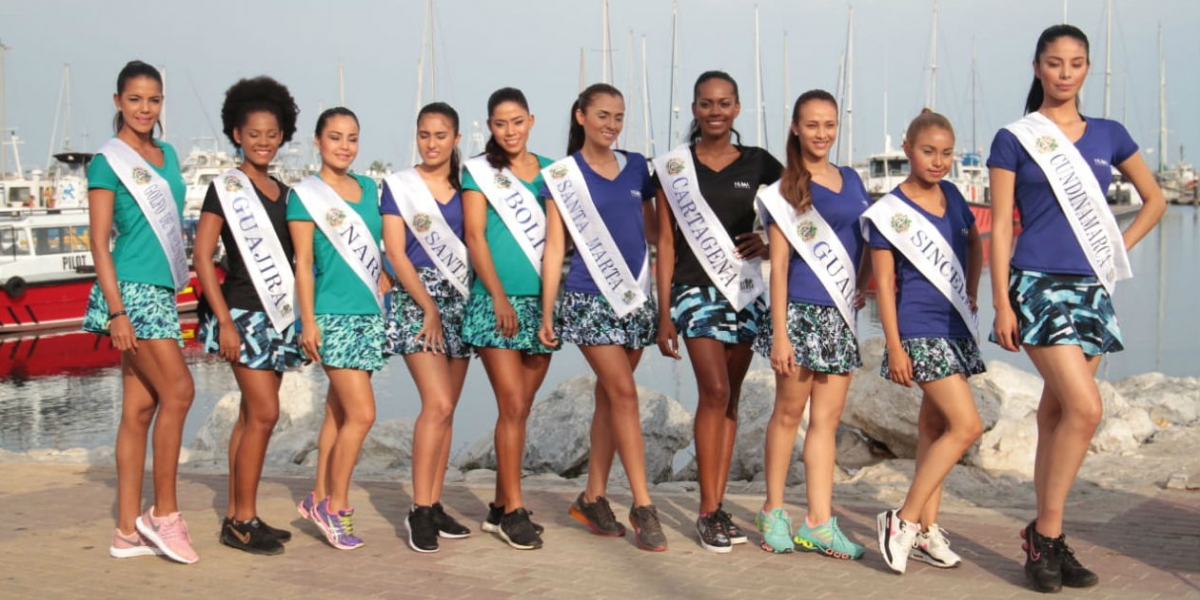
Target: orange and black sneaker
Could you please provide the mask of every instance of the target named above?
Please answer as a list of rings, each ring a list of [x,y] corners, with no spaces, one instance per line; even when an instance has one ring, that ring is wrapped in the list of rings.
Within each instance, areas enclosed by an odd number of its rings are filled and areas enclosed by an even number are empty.
[[[597,496],[593,502],[586,502],[584,492],[581,492],[577,498],[570,506],[568,511],[571,516],[588,527],[591,532],[597,535],[608,537],[620,537],[625,535],[626,529],[616,518],[607,499],[602,496]]]

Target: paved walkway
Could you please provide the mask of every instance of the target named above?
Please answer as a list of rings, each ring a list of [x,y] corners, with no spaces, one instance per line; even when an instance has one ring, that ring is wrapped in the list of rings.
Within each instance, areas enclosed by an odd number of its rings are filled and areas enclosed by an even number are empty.
[[[110,468],[52,464],[0,464],[0,501],[9,520],[0,530],[0,598],[516,598],[677,598],[730,600],[740,598],[993,598],[1040,597],[1024,588],[1018,530],[1029,516],[1025,510],[948,509],[942,521],[966,564],[946,572],[916,562],[902,578],[888,572],[875,547],[873,522],[880,505],[839,505],[840,522],[850,537],[869,546],[864,560],[850,564],[809,554],[769,555],[748,544],[727,555],[713,555],[697,547],[691,524],[697,500],[691,495],[655,495],[672,549],[658,555],[637,550],[629,539],[603,539],[588,534],[565,514],[572,492],[528,491],[527,504],[547,529],[545,550],[526,552],[513,551],[491,535],[477,531],[467,540],[443,540],[441,553],[421,556],[405,548],[403,518],[410,499],[408,488],[392,483],[362,483],[351,491],[358,508],[356,526],[368,544],[353,552],[337,552],[318,539],[315,527],[297,517],[295,503],[308,489],[307,479],[269,479],[261,488],[260,511],[273,525],[291,527],[297,535],[280,557],[257,557],[220,546],[216,534],[226,495],[224,477],[183,474],[179,492],[201,562],[188,567],[153,557],[117,560],[106,555],[113,525],[115,471]],[[1068,530],[1078,555],[1102,576],[1101,586],[1088,590],[1066,590],[1063,596],[1097,599],[1200,598],[1200,493],[1163,491],[1071,507]],[[448,488],[443,503],[473,525],[485,514],[490,489],[457,485]],[[731,495],[725,505],[742,524],[751,525],[761,497]]]

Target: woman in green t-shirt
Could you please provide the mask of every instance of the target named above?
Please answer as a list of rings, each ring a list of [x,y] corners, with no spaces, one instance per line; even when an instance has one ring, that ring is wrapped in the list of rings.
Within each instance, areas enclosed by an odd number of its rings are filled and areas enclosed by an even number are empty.
[[[528,151],[526,145],[534,120],[522,91],[504,87],[491,95],[488,102],[490,133],[484,155],[467,160],[463,177],[464,235],[476,279],[465,309],[462,338],[481,356],[500,409],[495,430],[497,473],[495,500],[481,529],[499,534],[511,547],[528,550],[542,547],[541,528],[532,522],[523,506],[520,489],[521,467],[526,435],[526,421],[536,393],[546,375],[553,350],[539,341],[541,279],[539,273],[545,237],[544,198],[540,197],[543,184],[540,170],[553,162]]]
[[[381,267],[379,248],[382,227],[377,187],[372,179],[348,171],[358,152],[359,124],[354,112],[340,106],[326,110],[318,117],[315,141],[323,162],[319,172],[294,186],[288,199],[288,219],[296,260],[296,297],[300,318],[300,345],[308,358],[321,362],[330,381],[318,447],[318,462],[314,490],[300,503],[299,512],[314,522],[335,549],[355,549],[364,543],[353,530],[353,513],[348,496],[351,476],[364,440],[375,421],[375,400],[369,375],[383,367],[384,324],[379,299]],[[332,240],[325,232],[330,229],[338,231]]]
[[[89,167],[89,220],[96,280],[89,299],[83,330],[111,336],[113,346],[122,352],[122,415],[116,438],[117,486],[117,525],[109,551],[116,559],[163,554],[186,565],[198,561],[176,502],[176,478],[184,423],[194,397],[193,381],[180,349],[182,339],[176,304],[176,275],[187,277],[186,256],[164,250],[156,225],[162,220],[181,217],[185,189],[174,148],[153,138],[163,104],[162,76],[153,66],[137,60],[129,62],[119,73],[113,101],[118,111],[115,120],[116,136],[105,144]],[[141,509],[142,485],[150,422],[154,422],[153,451],[154,504],[143,513]],[[152,223],[142,211],[154,194],[166,194],[170,202]],[[164,240],[170,239],[170,227],[161,225]],[[119,233],[110,250],[110,231]]]

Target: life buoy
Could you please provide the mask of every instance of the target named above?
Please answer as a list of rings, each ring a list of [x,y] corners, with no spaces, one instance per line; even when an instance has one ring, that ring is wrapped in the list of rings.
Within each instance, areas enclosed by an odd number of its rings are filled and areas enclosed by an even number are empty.
[[[8,296],[15,299],[20,297],[25,293],[27,286],[26,280],[18,276],[8,278],[3,287]]]

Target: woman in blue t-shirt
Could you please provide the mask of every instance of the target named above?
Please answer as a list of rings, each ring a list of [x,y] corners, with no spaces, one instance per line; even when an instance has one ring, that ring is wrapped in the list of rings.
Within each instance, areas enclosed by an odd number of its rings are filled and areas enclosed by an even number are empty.
[[[872,263],[875,275],[880,319],[886,342],[880,374],[907,388],[917,382],[923,393],[918,419],[917,465],[904,505],[878,516],[880,551],[889,567],[902,574],[910,557],[945,569],[962,563],[936,522],[944,478],[982,433],[982,425],[967,378],[985,370],[972,326],[940,289],[910,257],[890,242],[872,220],[868,221]],[[939,236],[951,250],[955,262],[940,258],[965,269],[938,283],[951,290],[958,275],[965,276],[965,308],[974,313],[982,264],[982,242],[967,202],[952,183],[942,180],[954,163],[955,135],[946,117],[926,109],[908,127],[902,147],[911,164],[910,176],[890,193],[936,231],[924,231],[927,236]]]
[[[180,350],[182,339],[176,301],[176,267],[186,274],[186,259],[163,247],[156,225],[143,210],[143,199],[134,196],[151,186],[168,195],[166,210],[181,218],[185,187],[173,147],[153,137],[163,105],[162,77],[155,67],[135,59],[124,66],[117,78],[115,135],[96,156],[88,168],[89,225],[96,280],[90,295],[82,329],[111,337],[122,358],[122,412],[116,438],[117,490],[117,524],[109,551],[112,557],[121,558],[163,554],[180,563],[195,563],[198,559],[177,503],[176,479],[184,422],[194,397],[193,379]],[[141,505],[147,438],[152,421],[154,425],[153,446],[153,504],[143,512]],[[110,248],[110,231],[119,234]]]
[[[314,139],[322,161],[320,171],[295,185],[289,195],[287,216],[295,253],[296,297],[300,321],[300,345],[308,359],[321,362],[329,381],[324,418],[318,440],[318,460],[313,491],[301,501],[298,511],[316,524],[332,547],[346,551],[364,545],[353,526],[354,509],[349,504],[349,484],[361,447],[375,420],[375,399],[370,376],[383,367],[384,323],[377,294],[382,286],[378,274],[372,282],[364,280],[373,272],[382,273],[381,265],[372,262],[378,255],[382,224],[377,187],[372,179],[349,171],[357,155],[360,129],[357,117],[347,108],[337,107],[325,110],[317,119]],[[336,234],[346,251],[340,251],[323,227],[318,230],[317,218],[335,230],[350,221],[350,228]]]
[[[280,146],[288,142],[295,133],[298,108],[288,88],[268,76],[240,80],[227,90],[221,113],[224,131],[243,157],[238,169],[252,189],[243,191],[245,201],[260,203],[259,212],[230,201],[235,213],[227,216],[217,186],[229,194],[240,189],[240,179],[227,175],[212,181],[206,194],[196,236],[193,262],[209,309],[198,334],[207,351],[229,361],[241,394],[239,416],[229,439],[229,500],[219,539],[225,545],[256,554],[281,554],[292,533],[271,527],[257,517],[256,496],[268,443],[279,415],[279,393],[284,372],[303,363],[294,323],[280,329],[265,310],[275,296],[266,274],[254,279],[250,267],[261,257],[268,257],[267,265],[292,273],[293,252],[286,219],[288,187],[268,173]],[[212,259],[219,239],[223,241],[228,265],[223,283],[219,283]],[[256,214],[267,217],[266,224],[252,220],[255,230],[244,233],[239,243],[233,229],[247,230],[246,217],[254,218]],[[290,303],[292,290],[286,290],[287,297],[278,304]],[[269,259],[277,257],[286,264],[274,265]],[[242,255],[243,243],[252,256]],[[286,315],[295,318],[290,308]]]
[[[1027,580],[1038,592],[1058,591],[1062,586],[1085,587],[1098,583],[1097,575],[1082,566],[1067,545],[1062,530],[1065,502],[1095,432],[1103,417],[1103,405],[1094,377],[1103,354],[1123,349],[1109,290],[1101,283],[1047,177],[1034,158],[1007,127],[996,134],[988,161],[994,215],[1009,215],[1015,204],[1021,215],[1022,232],[1014,250],[1013,226],[1009,219],[994,219],[991,237],[993,300],[996,310],[993,339],[1010,352],[1024,347],[1045,382],[1038,413],[1038,439],[1034,476],[1038,509],[1036,518],[1024,530]],[[1034,79],[1026,104],[1026,113],[1037,113],[1056,127],[1091,169],[1103,195],[1110,183],[1114,167],[1133,183],[1145,203],[1134,221],[1111,245],[1132,248],[1153,228],[1166,210],[1163,196],[1124,126],[1112,120],[1085,117],[1078,111],[1078,96],[1089,70],[1088,41],[1082,31],[1070,25],[1055,25],[1041,32],[1033,61]],[[1051,135],[1038,138],[1035,151],[1040,155],[1054,151],[1059,145]]]
[[[859,559],[864,547],[846,538],[831,511],[837,429],[844,408],[853,370],[862,365],[856,335],[816,270],[830,271],[825,265],[810,265],[792,246],[777,219],[763,209],[763,222],[769,225],[771,257],[770,285],[771,311],[755,343],[755,349],[770,360],[777,377],[774,408],[766,433],[764,460],[767,498],[755,522],[763,536],[762,549],[782,553],[794,547],[840,559]],[[868,194],[853,167],[832,165],[828,156],[837,136],[838,110],[835,98],[824,90],[811,90],[799,96],[794,105],[787,143],[787,163],[777,188],[788,210],[793,212],[803,228],[806,217],[815,214],[825,221],[853,264],[839,266],[839,278],[828,278],[833,284],[854,286],[852,300],[845,302],[851,317],[862,304],[861,290],[870,276],[858,219],[868,205]],[[803,453],[809,512],[792,538],[792,522],[782,504],[798,428],[811,397],[811,406]],[[775,185],[761,193],[774,193]]]
[[[418,113],[416,137],[423,162],[407,171],[384,178],[381,205],[384,246],[397,278],[386,324],[386,353],[402,355],[421,396],[421,409],[415,423],[412,444],[413,503],[406,520],[409,548],[425,553],[438,551],[438,537],[463,538],[471,531],[445,512],[441,502],[441,493],[451,447],[453,418],[469,366],[470,348],[461,338],[468,264],[465,255],[460,256],[463,218],[458,144],[461,139],[458,113],[450,105],[439,102],[424,106]],[[411,208],[407,219],[396,198]],[[427,202],[418,205],[418,194]],[[428,193],[409,187],[422,186]],[[458,278],[452,282],[446,271]]]
[[[582,254],[579,241],[567,238],[563,219],[571,219],[573,197],[562,197],[562,207],[554,195],[547,193],[547,233],[543,267],[542,317],[539,337],[545,345],[557,345],[560,340],[578,345],[597,377],[587,485],[568,509],[570,514],[599,536],[623,536],[626,530],[614,517],[605,494],[614,451],[620,455],[634,500],[629,515],[638,547],[652,551],[666,551],[667,543],[649,495],[637,389],[633,375],[645,347],[655,343],[657,306],[646,285],[643,304],[620,317],[598,285],[610,283],[602,273],[615,273],[611,266],[600,274],[591,271]],[[589,224],[590,228],[605,229],[620,255],[607,260],[625,262],[630,278],[649,283],[645,221],[655,222],[651,201],[655,192],[646,160],[642,155],[610,148],[622,131],[626,108],[621,93],[609,84],[595,84],[582,91],[572,107],[567,154],[578,168],[579,177],[568,177],[565,165],[557,176],[568,178],[561,183],[553,179],[557,165],[550,167],[548,185],[557,186],[581,182],[602,222]],[[572,241],[575,247],[555,320],[555,307],[567,242]],[[592,253],[597,269],[604,269],[603,249]]]

